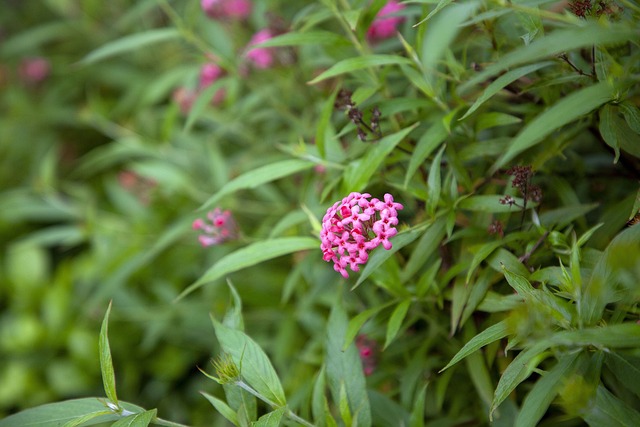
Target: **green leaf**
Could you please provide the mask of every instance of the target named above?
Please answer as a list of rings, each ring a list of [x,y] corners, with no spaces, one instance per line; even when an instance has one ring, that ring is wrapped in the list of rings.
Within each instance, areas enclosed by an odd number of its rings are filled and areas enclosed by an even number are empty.
[[[458,202],[457,207],[462,209],[479,212],[498,213],[504,213],[508,212],[519,213],[522,209],[517,206],[511,206],[507,204],[501,204],[500,199],[504,196],[496,195],[478,195],[476,196],[471,196],[463,199]],[[525,201],[521,198],[514,197],[515,203],[522,207]],[[527,205],[527,209],[529,209],[536,206],[536,204],[529,202]]]
[[[614,150],[615,155],[613,163],[617,163],[620,155],[621,138],[624,136],[619,132],[621,119],[617,118],[613,106],[607,104],[600,109],[599,116],[599,131],[604,141]]]
[[[453,2],[453,0],[440,0],[436,6],[426,17],[412,27],[416,27],[429,20],[430,19],[441,10]]]
[[[424,427],[425,411],[425,404],[426,392],[428,384],[425,384],[422,388],[416,397],[414,402],[412,411],[410,417],[409,423],[409,427]]]
[[[349,58],[338,62],[312,80],[307,83],[310,84],[314,84],[335,76],[367,68],[382,66],[387,65],[412,64],[411,60],[400,56],[394,55],[374,54],[360,57]]]
[[[635,133],[640,134],[640,109],[636,106],[627,102],[621,102],[619,106],[628,125]]]
[[[640,347],[640,325],[633,323],[622,323],[601,327],[587,328],[576,330],[564,331],[556,333],[549,338],[554,344],[559,345],[579,347],[587,347],[592,346],[602,348],[631,348]]]
[[[410,180],[418,169],[424,162],[429,155],[446,139],[449,134],[440,117],[436,119],[431,126],[419,139],[409,162],[404,182],[404,187],[407,188]]]
[[[384,304],[375,306],[361,312],[350,320],[348,326],[347,330],[345,334],[345,341],[343,345],[343,351],[346,350],[353,341],[364,324],[368,320],[373,316],[383,309],[393,304],[395,302],[391,301]]]
[[[537,381],[526,396],[516,419],[515,427],[535,427],[546,412],[549,406],[553,401],[563,383],[563,381],[572,369],[579,354],[578,352],[572,354],[564,355],[550,371],[544,374],[542,378]]]
[[[461,121],[465,119],[478,109],[481,105],[505,87],[522,77],[526,75],[553,64],[555,63],[551,61],[547,61],[545,62],[537,63],[514,69],[497,78],[497,79],[487,86],[481,95],[459,120]]]
[[[632,356],[628,356],[615,352],[607,352],[605,355],[605,363],[606,365],[620,382],[629,390],[640,397],[640,358]]]
[[[367,262],[366,265],[356,283],[352,288],[352,290],[359,286],[362,282],[368,278],[373,272],[396,252],[403,247],[407,245],[419,237],[422,231],[418,229],[412,229],[410,230],[400,232],[391,239],[393,247],[389,250],[380,250],[380,248],[372,253]]]
[[[343,184],[343,192],[348,193],[355,191],[362,191],[367,185],[380,166],[397,145],[419,124],[415,124],[383,138],[367,151],[362,158],[351,162],[344,173]]]
[[[264,184],[293,174],[312,167],[315,163],[303,160],[293,159],[289,159],[266,165],[245,173],[228,182],[216,193],[207,200],[200,209],[206,209],[212,206],[224,196],[243,189],[252,189]]]
[[[572,93],[558,101],[554,105],[537,116],[516,136],[505,152],[495,163],[488,173],[492,174],[505,165],[522,152],[538,143],[557,129],[591,112],[614,97],[614,91],[608,82],[602,82]]]
[[[126,36],[122,38],[103,45],[97,49],[91,52],[80,61],[81,64],[90,64],[112,56],[131,51],[145,48],[152,44],[158,43],[164,41],[177,38],[181,35],[178,30],[174,28],[164,28],[160,29],[156,29]]]
[[[555,31],[503,56],[495,63],[490,65],[460,86],[457,91],[462,94],[477,84],[512,67],[553,57],[583,47],[600,46],[608,44],[625,43],[637,36],[636,30],[623,24],[607,25],[590,22],[578,27]]]
[[[444,371],[480,348],[505,337],[509,334],[510,330],[507,321],[504,320],[486,329],[467,342],[462,348],[451,360],[446,366],[439,371],[440,372]]]
[[[239,426],[237,417],[236,412],[229,407],[225,402],[213,396],[201,391],[200,393],[211,403],[218,412],[234,425]]]
[[[394,310],[389,320],[387,327],[385,343],[383,349],[386,349],[390,343],[394,340],[397,334],[401,327],[411,303],[411,300],[405,300],[398,304]]]
[[[313,416],[313,420],[318,427],[325,427],[326,425],[325,419],[326,413],[325,409],[328,405],[326,400],[325,391],[325,366],[323,365],[320,370],[314,383],[313,388],[311,404],[311,409]]]
[[[494,397],[490,411],[490,418],[498,406],[507,398],[516,387],[530,375],[539,361],[539,356],[552,344],[547,340],[536,343],[531,347],[520,352],[507,367],[503,373],[494,392]]]
[[[349,405],[350,411],[359,427],[371,427],[371,411],[366,389],[366,383],[358,351],[353,343],[344,352],[342,348],[345,341],[348,324],[347,316],[342,306],[340,294],[332,309],[327,326],[325,346],[326,350],[326,376],[334,402],[340,402],[341,388],[344,386]]]
[[[446,217],[438,217],[433,223],[429,225],[413,250],[410,257],[401,274],[401,282],[406,283],[425,263],[429,257],[439,246],[446,233],[445,227],[446,223]]]
[[[258,344],[243,332],[238,330],[232,329],[213,319],[216,336],[224,352],[230,355],[235,363],[241,369],[240,376],[259,393],[264,396],[278,406],[282,406],[286,405],[286,400],[282,386],[276,372],[267,356]]]
[[[427,191],[428,189],[426,204],[427,213],[432,216],[434,215],[439,201],[441,192],[441,184],[440,165],[443,153],[446,147],[445,143],[441,148],[433,160],[429,173],[427,185]]]
[[[281,421],[286,410],[287,409],[283,407],[277,409],[262,416],[251,426],[256,427],[276,427],[280,426]]]
[[[27,409],[4,418],[0,420],[0,427],[42,427],[61,426],[68,422],[72,422],[79,418],[89,415],[92,417],[84,422],[85,426],[93,425],[118,420],[121,416],[114,414],[112,410],[108,409],[103,400],[95,397],[76,399],[47,404]],[[125,402],[120,402],[121,407],[129,411],[136,412],[141,412],[145,410],[138,406]],[[95,414],[100,414],[100,416],[94,417]]]
[[[242,314],[242,301],[237,291],[230,280],[227,280],[227,283],[230,290],[233,301],[231,307],[224,316],[223,323],[228,327],[242,331],[244,331],[244,320]]]
[[[269,239],[251,244],[227,255],[221,258],[211,267],[205,272],[203,276],[181,293],[175,300],[179,300],[205,284],[214,281],[231,273],[283,255],[304,250],[316,249],[320,247],[317,239],[306,237],[281,237],[283,238]]]
[[[104,390],[107,397],[112,403],[118,406],[118,401],[116,391],[116,383],[114,370],[108,338],[108,320],[112,304],[110,302],[104,317],[101,328],[99,339],[100,366]]]
[[[147,427],[156,416],[158,411],[155,409],[150,410],[135,414],[133,414],[119,420],[110,427]]]
[[[334,103],[339,89],[337,86],[336,88],[324,103],[320,116],[317,122],[315,137],[315,143],[321,158],[326,160],[325,145],[325,140],[327,133],[327,129],[330,125],[331,116],[335,108]]]
[[[523,120],[518,117],[504,113],[494,112],[485,113],[478,116],[476,124],[476,132],[480,132],[483,130],[496,127],[519,123]]]
[[[342,419],[345,425],[349,426],[353,425],[353,419],[351,411],[349,407],[349,403],[344,382],[342,382],[340,387],[339,404],[339,411]]]
[[[271,47],[294,46],[304,46],[309,45],[313,46],[324,45],[330,45],[335,46],[341,44],[349,44],[348,40],[334,32],[317,30],[316,31],[300,32],[290,32],[276,36],[264,42],[254,45],[257,47]]]
[[[590,427],[598,427],[602,426],[613,427],[637,427],[640,423],[640,413],[616,397],[601,384],[597,388],[595,402],[589,405],[585,408],[585,413],[581,415]]]

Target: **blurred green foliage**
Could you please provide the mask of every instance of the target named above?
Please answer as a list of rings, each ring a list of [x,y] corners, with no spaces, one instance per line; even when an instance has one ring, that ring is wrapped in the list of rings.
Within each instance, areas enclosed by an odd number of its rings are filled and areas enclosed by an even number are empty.
[[[380,41],[366,36],[385,0],[259,1],[245,21],[208,18],[198,1],[51,0],[34,2],[6,0],[0,12],[0,418],[47,402],[66,401],[56,408],[70,417],[101,409],[95,400],[65,400],[105,395],[101,378],[107,358],[96,342],[106,308],[112,301],[109,340],[119,398],[126,412],[158,407],[158,417],[195,425],[247,425],[261,417],[258,426],[311,421],[316,425],[409,426],[502,425],[638,425],[640,402],[640,312],[640,230],[632,219],[640,210],[639,7],[635,1],[410,1],[399,13],[398,34]],[[359,272],[345,280],[323,261],[318,237],[325,209],[352,191],[393,195],[404,207],[391,252],[378,248]],[[216,206],[231,211],[239,234],[222,244],[202,248],[192,222]],[[222,352],[238,365],[243,378],[218,386],[198,370],[211,371],[210,360]],[[266,27],[276,36],[262,45],[274,55],[274,65],[261,70],[246,57],[252,35]],[[211,86],[202,85],[201,68],[213,62],[224,71]],[[275,408],[237,387],[240,382],[277,404]],[[47,419],[54,409],[43,407],[26,415]],[[145,412],[138,422],[146,426],[156,413]]]

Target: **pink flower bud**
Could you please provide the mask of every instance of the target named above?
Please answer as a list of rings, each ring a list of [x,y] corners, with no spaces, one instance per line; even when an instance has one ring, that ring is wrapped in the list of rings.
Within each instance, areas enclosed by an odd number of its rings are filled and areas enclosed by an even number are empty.
[[[372,41],[376,41],[390,38],[394,36],[397,30],[397,27],[403,22],[405,18],[400,16],[388,16],[390,15],[394,15],[405,8],[405,5],[399,3],[395,0],[390,0],[378,13],[367,32],[367,38]]]
[[[251,46],[270,40],[273,36],[269,29],[264,29],[254,34],[248,45],[249,48],[245,55],[250,62],[257,68],[264,69],[270,68],[274,62],[274,52],[273,48],[269,48],[259,47],[251,48]]]
[[[36,84],[42,82],[49,76],[51,67],[49,62],[47,59],[40,57],[36,57],[32,58],[27,58],[23,59],[20,65],[19,74],[22,81],[28,84]]]

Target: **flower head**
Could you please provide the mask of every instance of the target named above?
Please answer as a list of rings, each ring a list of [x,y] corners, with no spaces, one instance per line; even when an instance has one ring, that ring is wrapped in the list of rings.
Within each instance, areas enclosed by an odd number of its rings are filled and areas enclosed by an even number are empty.
[[[201,0],[201,7],[208,16],[213,19],[231,18],[240,20],[245,19],[251,14],[252,4],[250,0]]]
[[[214,63],[207,63],[201,67],[199,77],[199,91],[203,90],[215,83],[219,78],[223,76],[225,72],[221,67]],[[211,103],[218,104],[222,102],[226,96],[226,92],[224,88],[219,88],[213,96]]]
[[[254,34],[248,45],[248,49],[245,55],[248,60],[257,68],[264,69],[270,68],[273,64],[275,59],[274,56],[274,48],[256,47],[251,48],[251,46],[270,40],[273,36],[271,30],[267,29],[263,29]]]
[[[328,262],[333,261],[335,270],[344,277],[348,278],[347,266],[353,271],[359,271],[359,265],[366,263],[369,252],[381,244],[387,250],[391,249],[392,245],[389,239],[398,233],[395,227],[398,223],[397,211],[403,209],[403,205],[394,202],[392,194],[385,194],[383,202],[376,198],[371,199],[371,194],[353,192],[328,209],[322,221],[321,240],[321,248],[323,252],[323,259]]]
[[[390,0],[378,13],[367,32],[367,38],[372,41],[386,39],[394,36],[398,26],[403,22],[405,18],[400,16],[392,16],[404,9],[404,5],[399,3],[395,0]]]
[[[199,236],[199,241],[203,247],[220,244],[226,241],[237,237],[237,226],[231,215],[231,212],[227,210],[223,211],[219,207],[209,212],[206,217],[209,221],[209,223],[200,218],[196,219],[191,226],[195,230],[201,230],[205,233]]]

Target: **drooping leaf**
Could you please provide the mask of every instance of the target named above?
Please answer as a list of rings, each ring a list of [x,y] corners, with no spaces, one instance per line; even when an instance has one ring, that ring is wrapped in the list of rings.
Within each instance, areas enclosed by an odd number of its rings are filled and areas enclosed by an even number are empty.
[[[177,299],[180,299],[199,288],[205,284],[216,280],[238,270],[252,266],[267,260],[298,251],[314,249],[320,247],[318,242],[315,238],[301,237],[280,237],[282,238],[271,239],[260,241],[249,245],[225,256],[220,259],[211,267],[205,272],[203,276],[191,285],[180,294]]]
[[[405,177],[404,183],[405,189],[409,184],[409,182],[419,167],[423,164],[426,159],[447,137],[449,133],[440,119],[436,118],[436,119],[431,126],[419,139],[410,160]]]
[[[314,84],[335,76],[363,69],[387,65],[412,64],[409,59],[399,56],[393,55],[374,54],[365,56],[349,58],[338,62],[312,80],[307,83],[310,84]]]
[[[443,145],[433,160],[429,173],[427,184],[428,193],[427,194],[426,206],[428,214],[434,216],[440,198],[441,188],[440,164],[446,145]]]
[[[408,310],[411,304],[411,300],[405,300],[398,304],[392,313],[387,326],[386,336],[385,341],[384,348],[386,349],[389,345],[395,338],[402,325]]]
[[[288,159],[263,166],[251,171],[244,173],[225,184],[221,189],[207,200],[200,209],[206,209],[214,205],[224,196],[243,189],[252,189],[264,184],[293,174],[312,167],[314,163],[309,161],[293,159]]]
[[[257,391],[278,406],[282,406],[286,405],[286,400],[283,389],[278,376],[269,359],[260,346],[252,339],[243,332],[238,330],[232,329],[213,319],[216,336],[221,345],[224,352],[230,355],[234,362],[239,368],[241,377]]]
[[[178,38],[180,34],[178,30],[174,28],[163,28],[150,30],[140,33],[129,35],[103,45],[97,49],[91,52],[81,60],[81,64],[90,64],[115,55],[143,48],[156,43]]]
[[[440,372],[444,371],[480,348],[505,337],[509,334],[510,330],[507,321],[502,321],[489,327],[477,335],[465,344],[444,368],[441,369]]]
[[[204,392],[200,393],[213,405],[216,410],[235,426],[239,426],[237,417],[236,412],[231,409],[225,402],[215,397]]]

